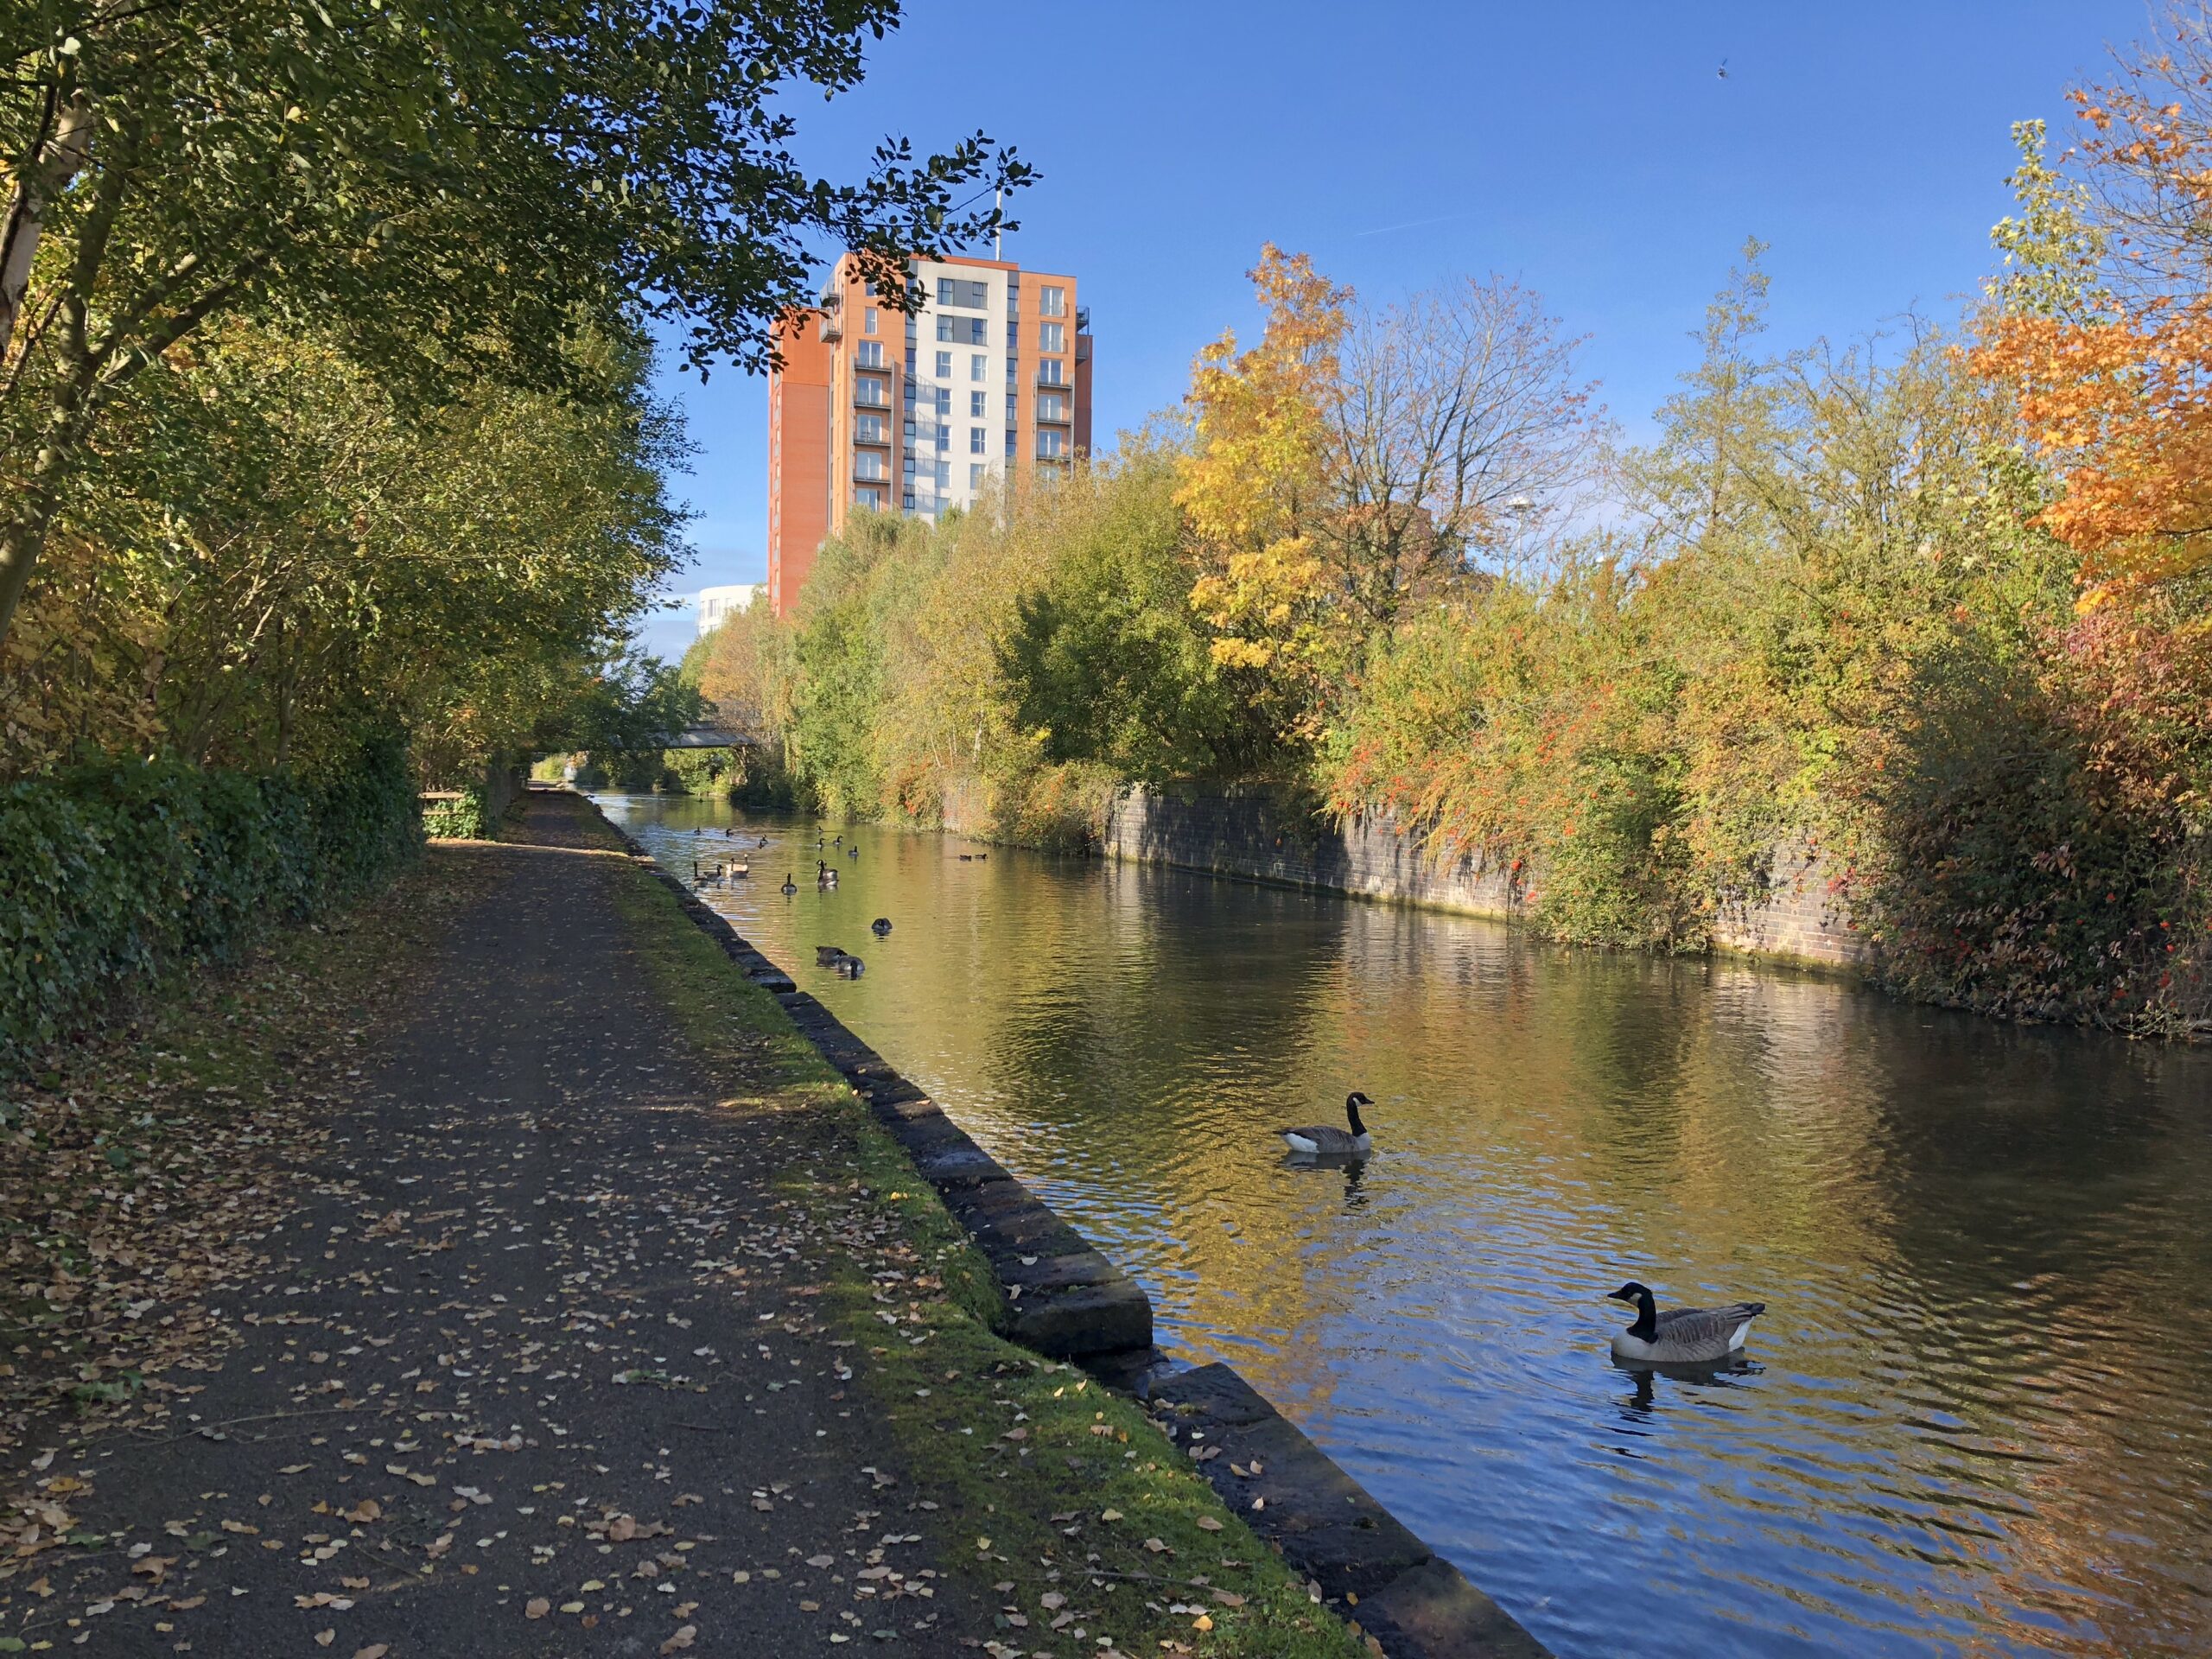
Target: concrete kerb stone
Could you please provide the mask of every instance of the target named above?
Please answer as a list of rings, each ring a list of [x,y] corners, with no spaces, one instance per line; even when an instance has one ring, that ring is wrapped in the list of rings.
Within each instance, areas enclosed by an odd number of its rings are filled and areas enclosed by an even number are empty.
[[[685,912],[750,978],[771,989],[796,1027],[850,1084],[916,1165],[988,1262],[1010,1308],[1008,1337],[1049,1357],[1081,1360],[1107,1379],[1122,1374],[1179,1441],[1219,1449],[1197,1464],[1233,1510],[1331,1599],[1358,1598],[1344,1612],[1393,1659],[1550,1659],[1546,1649],[1394,1516],[1229,1366],[1217,1363],[1176,1373],[1152,1343],[1153,1313],[1144,1292],[986,1154],[925,1094],[892,1068],[610,820],[628,852],[675,893]],[[1249,1478],[1230,1471],[1257,1461],[1263,1472]]]
[[[1344,1611],[1395,1659],[1545,1659],[1548,1650],[1449,1563],[1442,1560],[1226,1364],[1213,1363],[1154,1380],[1148,1395],[1164,1428],[1201,1456],[1197,1465],[1231,1508],[1331,1599],[1357,1599]],[[1260,1474],[1239,1474],[1257,1462]]]

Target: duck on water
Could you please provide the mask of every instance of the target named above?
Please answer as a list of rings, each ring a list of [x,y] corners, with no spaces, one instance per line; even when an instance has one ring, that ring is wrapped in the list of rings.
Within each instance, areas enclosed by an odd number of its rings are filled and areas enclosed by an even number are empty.
[[[1638,1309],[1636,1321],[1611,1338],[1611,1352],[1618,1359],[1658,1364],[1703,1364],[1724,1360],[1744,1345],[1752,1319],[1765,1311],[1765,1303],[1745,1301],[1713,1308],[1686,1308],[1658,1313],[1653,1291],[1639,1282],[1629,1281],[1607,1297],[1631,1304]]]

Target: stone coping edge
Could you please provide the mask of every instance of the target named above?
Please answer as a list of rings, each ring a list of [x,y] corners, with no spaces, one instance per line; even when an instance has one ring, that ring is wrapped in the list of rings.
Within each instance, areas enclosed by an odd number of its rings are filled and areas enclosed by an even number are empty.
[[[1440,1557],[1228,1365],[1216,1362],[1154,1380],[1147,1400],[1165,1433],[1184,1446],[1224,1502],[1312,1583],[1325,1600],[1393,1659],[1548,1659],[1548,1650],[1447,1561]]]
[[[861,1040],[580,791],[575,791],[748,979],[771,992],[801,1033],[868,1105],[984,1255],[1007,1298],[1010,1321],[1002,1334],[1048,1357],[1078,1361],[1144,1398],[1166,1433],[1199,1455],[1198,1466],[1224,1502],[1389,1659],[1551,1659],[1548,1649],[1409,1530],[1231,1368],[1219,1362],[1176,1372],[1153,1345],[1150,1300],[1138,1286],[986,1154],[942,1109]],[[1257,1461],[1260,1475],[1238,1474]]]

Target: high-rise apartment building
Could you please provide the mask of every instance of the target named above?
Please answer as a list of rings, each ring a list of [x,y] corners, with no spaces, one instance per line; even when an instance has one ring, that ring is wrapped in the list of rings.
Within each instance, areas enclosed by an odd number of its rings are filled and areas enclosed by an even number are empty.
[[[895,512],[932,518],[947,509],[988,504],[1008,481],[1052,474],[1090,446],[1092,340],[1073,277],[1026,270],[1009,262],[960,257],[910,262],[910,278],[921,308],[906,316],[884,303],[849,254],[836,266],[816,308],[778,325],[781,366],[770,378],[768,596],[777,615],[789,611],[824,538],[841,531],[855,512]]]

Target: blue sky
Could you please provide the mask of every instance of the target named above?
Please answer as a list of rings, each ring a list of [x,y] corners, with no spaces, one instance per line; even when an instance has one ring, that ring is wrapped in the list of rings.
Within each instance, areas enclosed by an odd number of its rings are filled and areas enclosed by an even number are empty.
[[[1987,228],[2008,210],[2009,124],[2037,115],[2064,129],[2066,86],[2103,70],[2108,47],[2147,36],[2154,17],[2144,0],[1857,0],[1843,5],[1588,0],[1579,5],[1220,3],[992,6],[918,0],[901,31],[874,48],[863,87],[833,102],[798,96],[801,161],[836,177],[855,175],[886,132],[936,149],[978,127],[1018,148],[1043,176],[1015,202],[1024,229],[1007,238],[1007,257],[1076,275],[1095,321],[1098,441],[1179,398],[1194,352],[1224,328],[1256,322],[1244,276],[1266,239],[1311,253],[1323,272],[1382,301],[1457,274],[1499,271],[1536,289],[1585,346],[1585,369],[1632,438],[1691,359],[1688,336],[1749,234],[1768,242],[1775,342],[1857,335],[1909,309],[1947,318],[1989,268]],[[674,490],[694,508],[697,561],[675,588],[761,579],[765,570],[766,392],[764,381],[725,369],[706,385],[666,377],[701,454]],[[679,651],[692,626],[681,613],[658,618],[645,636],[653,649]]]

